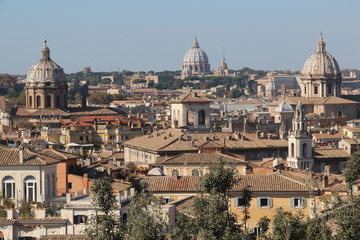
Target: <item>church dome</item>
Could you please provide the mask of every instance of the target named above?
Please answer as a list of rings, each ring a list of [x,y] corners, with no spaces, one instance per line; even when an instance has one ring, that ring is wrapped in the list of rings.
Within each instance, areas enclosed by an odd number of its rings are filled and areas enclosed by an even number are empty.
[[[305,78],[341,78],[341,74],[339,66],[335,58],[329,53],[325,49],[325,42],[322,35],[317,45],[317,51],[310,56],[305,63],[303,68],[302,75]]]
[[[199,46],[199,44],[196,38],[195,39],[192,45],[192,48],[186,52],[185,57],[184,55],[183,63],[203,63],[207,64],[209,62],[208,59],[207,55],[204,50],[202,50]]]
[[[53,61],[51,60],[50,55],[50,50],[47,46],[46,42],[45,40],[45,44],[41,51],[42,53],[42,58],[32,66],[28,72],[27,77],[27,82],[43,82],[41,83],[50,82],[65,82],[66,80],[66,76],[63,70],[63,68],[58,65]]]
[[[284,101],[277,106],[275,110],[277,112],[286,112],[293,111],[293,109],[290,104],[286,103],[285,99]]]

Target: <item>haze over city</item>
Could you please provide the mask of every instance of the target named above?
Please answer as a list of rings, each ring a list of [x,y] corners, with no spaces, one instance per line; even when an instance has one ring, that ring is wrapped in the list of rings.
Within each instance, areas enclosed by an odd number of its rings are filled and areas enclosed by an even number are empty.
[[[360,18],[358,11],[360,5],[359,1],[309,1],[167,1],[163,0],[153,1],[47,1],[18,1],[0,0],[0,7],[0,73],[25,74],[31,66],[39,57],[39,52],[46,38],[51,49],[51,55],[68,73],[81,71],[84,66],[90,66],[95,71],[121,71],[125,69],[135,71],[148,71],[179,70],[185,53],[196,36],[202,49],[206,50],[212,68],[216,68],[223,57],[223,48],[225,48],[225,57],[230,68],[237,69],[248,67],[255,69],[273,70],[280,69],[301,70],[307,57],[314,51],[321,32],[327,44],[327,50],[335,56],[341,68],[358,68],[360,34],[356,31]]]

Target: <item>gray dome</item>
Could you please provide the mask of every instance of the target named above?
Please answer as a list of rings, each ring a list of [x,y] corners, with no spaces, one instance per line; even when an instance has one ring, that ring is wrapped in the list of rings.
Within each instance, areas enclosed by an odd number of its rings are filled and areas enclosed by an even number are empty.
[[[302,73],[303,77],[308,78],[337,78],[341,77],[341,74],[339,66],[336,60],[330,53],[326,52],[325,47],[325,42],[321,36],[320,40],[317,45],[317,51],[310,56],[305,63],[303,69]]]
[[[163,175],[163,170],[159,168],[156,167],[156,168],[151,169],[147,174],[147,176],[163,176],[164,174]]]
[[[55,63],[55,62],[51,60],[50,55],[50,50],[47,46],[45,40],[45,44],[41,51],[42,51],[42,58],[32,66],[28,72],[26,81],[31,82],[65,82],[66,80],[66,76],[63,70],[64,69]]]
[[[290,104],[286,103],[285,99],[284,101],[277,106],[275,110],[277,112],[286,112],[293,111],[293,109]]]
[[[195,37],[195,39],[192,45],[192,48],[186,52],[185,57],[184,55],[183,63],[206,63],[207,65],[208,61],[209,63],[207,55],[204,50],[202,50],[199,46],[197,39]]]

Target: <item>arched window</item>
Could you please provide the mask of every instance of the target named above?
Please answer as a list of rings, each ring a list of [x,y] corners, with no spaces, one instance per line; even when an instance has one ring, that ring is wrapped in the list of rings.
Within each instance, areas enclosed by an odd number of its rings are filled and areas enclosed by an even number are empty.
[[[46,99],[46,107],[49,108],[51,107],[51,96],[47,96]]]
[[[51,180],[52,188],[51,195],[54,196],[56,195],[56,189],[57,189],[56,185],[56,181],[54,173],[52,173]]]
[[[305,85],[304,90],[304,94],[306,94],[306,91],[307,89]]]
[[[31,202],[36,202],[37,196],[37,183],[35,177],[31,176],[29,176],[24,179],[24,196],[23,196],[26,201]]]
[[[0,240],[4,240],[5,238],[3,232],[0,231]]]
[[[50,193],[50,178],[48,174],[46,177],[46,182],[45,195],[48,197]]]
[[[201,110],[200,109],[199,114],[198,119],[199,117],[198,121],[199,119],[199,125],[205,125],[205,110]]]
[[[179,176],[179,171],[177,169],[173,169],[175,170],[172,170],[172,176]]]
[[[2,187],[3,197],[8,198],[15,198],[15,181],[13,177],[9,176],[3,178],[2,183]]]
[[[307,154],[307,144],[305,143],[303,143],[303,157],[305,158]]]
[[[291,143],[291,157],[294,157],[294,143]]]
[[[29,96],[29,105],[31,109],[33,106],[32,96]]]
[[[192,171],[192,176],[199,176],[199,170],[195,169],[193,170]]]
[[[38,96],[36,98],[36,104],[37,106],[35,107],[41,107],[41,98],[42,97]]]

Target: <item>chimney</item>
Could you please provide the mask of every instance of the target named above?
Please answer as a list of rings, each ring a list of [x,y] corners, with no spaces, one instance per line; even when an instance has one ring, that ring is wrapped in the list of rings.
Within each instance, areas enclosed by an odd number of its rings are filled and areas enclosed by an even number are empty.
[[[325,174],[328,178],[330,175],[330,167],[331,166],[327,165],[325,167]]]
[[[25,147],[21,146],[19,148],[19,161],[22,165],[24,162],[24,148]]]
[[[328,176],[325,175],[323,178],[323,187],[324,189],[328,187],[329,184],[328,183],[329,179],[328,181]]]

